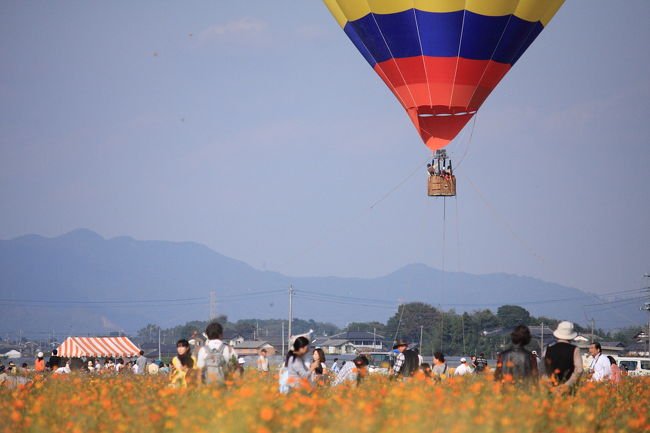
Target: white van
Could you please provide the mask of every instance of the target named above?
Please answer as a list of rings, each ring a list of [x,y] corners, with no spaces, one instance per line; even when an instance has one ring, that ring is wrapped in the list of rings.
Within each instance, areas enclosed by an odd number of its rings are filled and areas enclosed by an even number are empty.
[[[650,358],[634,357],[618,357],[618,365],[623,373],[626,369],[629,376],[650,376]]]

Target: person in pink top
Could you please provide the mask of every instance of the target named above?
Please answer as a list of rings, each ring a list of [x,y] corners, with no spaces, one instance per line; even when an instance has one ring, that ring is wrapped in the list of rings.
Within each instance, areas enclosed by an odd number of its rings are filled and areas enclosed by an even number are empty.
[[[621,379],[621,371],[617,364],[615,359],[611,356],[607,356],[608,359],[611,365],[611,372],[610,379],[612,383],[616,385],[620,383]]]

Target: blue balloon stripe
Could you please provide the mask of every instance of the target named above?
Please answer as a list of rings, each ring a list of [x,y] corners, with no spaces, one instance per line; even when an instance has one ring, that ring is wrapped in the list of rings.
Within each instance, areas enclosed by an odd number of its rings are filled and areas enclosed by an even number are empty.
[[[459,11],[444,13],[434,13],[410,9],[399,13],[387,14],[369,14],[359,19],[346,24],[344,30],[371,66],[393,58],[404,58],[422,55],[433,57],[458,57],[477,60],[493,60],[497,62],[513,65],[521,56],[543,29],[541,22],[529,22],[514,15],[498,16],[486,16],[467,11]]]

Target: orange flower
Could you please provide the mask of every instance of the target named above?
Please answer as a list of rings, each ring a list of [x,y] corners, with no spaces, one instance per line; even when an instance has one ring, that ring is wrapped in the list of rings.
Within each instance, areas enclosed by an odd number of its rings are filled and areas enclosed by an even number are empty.
[[[268,406],[264,406],[260,411],[259,415],[261,419],[265,421],[269,421],[273,418],[274,414],[274,410]]]

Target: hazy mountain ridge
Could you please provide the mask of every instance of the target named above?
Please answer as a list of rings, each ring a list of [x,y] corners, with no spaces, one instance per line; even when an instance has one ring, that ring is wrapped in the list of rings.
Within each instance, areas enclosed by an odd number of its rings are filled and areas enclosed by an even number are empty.
[[[192,319],[203,319],[208,315],[208,293],[215,289],[217,296],[217,312],[228,315],[231,319],[286,317],[286,288],[292,283],[296,289],[294,316],[332,322],[343,325],[351,321],[384,320],[394,313],[398,300],[426,302],[447,310],[455,306],[456,311],[496,308],[504,304],[520,304],[537,316],[542,315],[587,323],[582,305],[596,303],[594,297],[576,289],[528,277],[499,273],[482,275],[454,272],[443,272],[420,264],[408,265],[384,276],[376,278],[302,277],[294,278],[274,272],[258,270],[241,261],[224,256],[201,244],[189,242],[143,241],[124,236],[107,239],[88,229],[79,229],[54,238],[31,235],[0,241],[0,298],[15,302],[0,302],[1,328],[8,330],[75,332],[104,332],[112,328],[132,331],[150,322],[170,326]],[[598,327],[607,328],[625,326],[620,317],[605,311],[594,314]],[[110,304],[61,304],[70,301],[120,301],[120,305]],[[395,304],[373,301],[363,305],[346,297],[388,300]],[[151,303],[138,301],[182,299],[202,298],[188,301]],[[634,317],[634,308],[630,307],[625,313]],[[329,298],[308,293],[328,294]],[[252,295],[261,291],[274,293]]]

